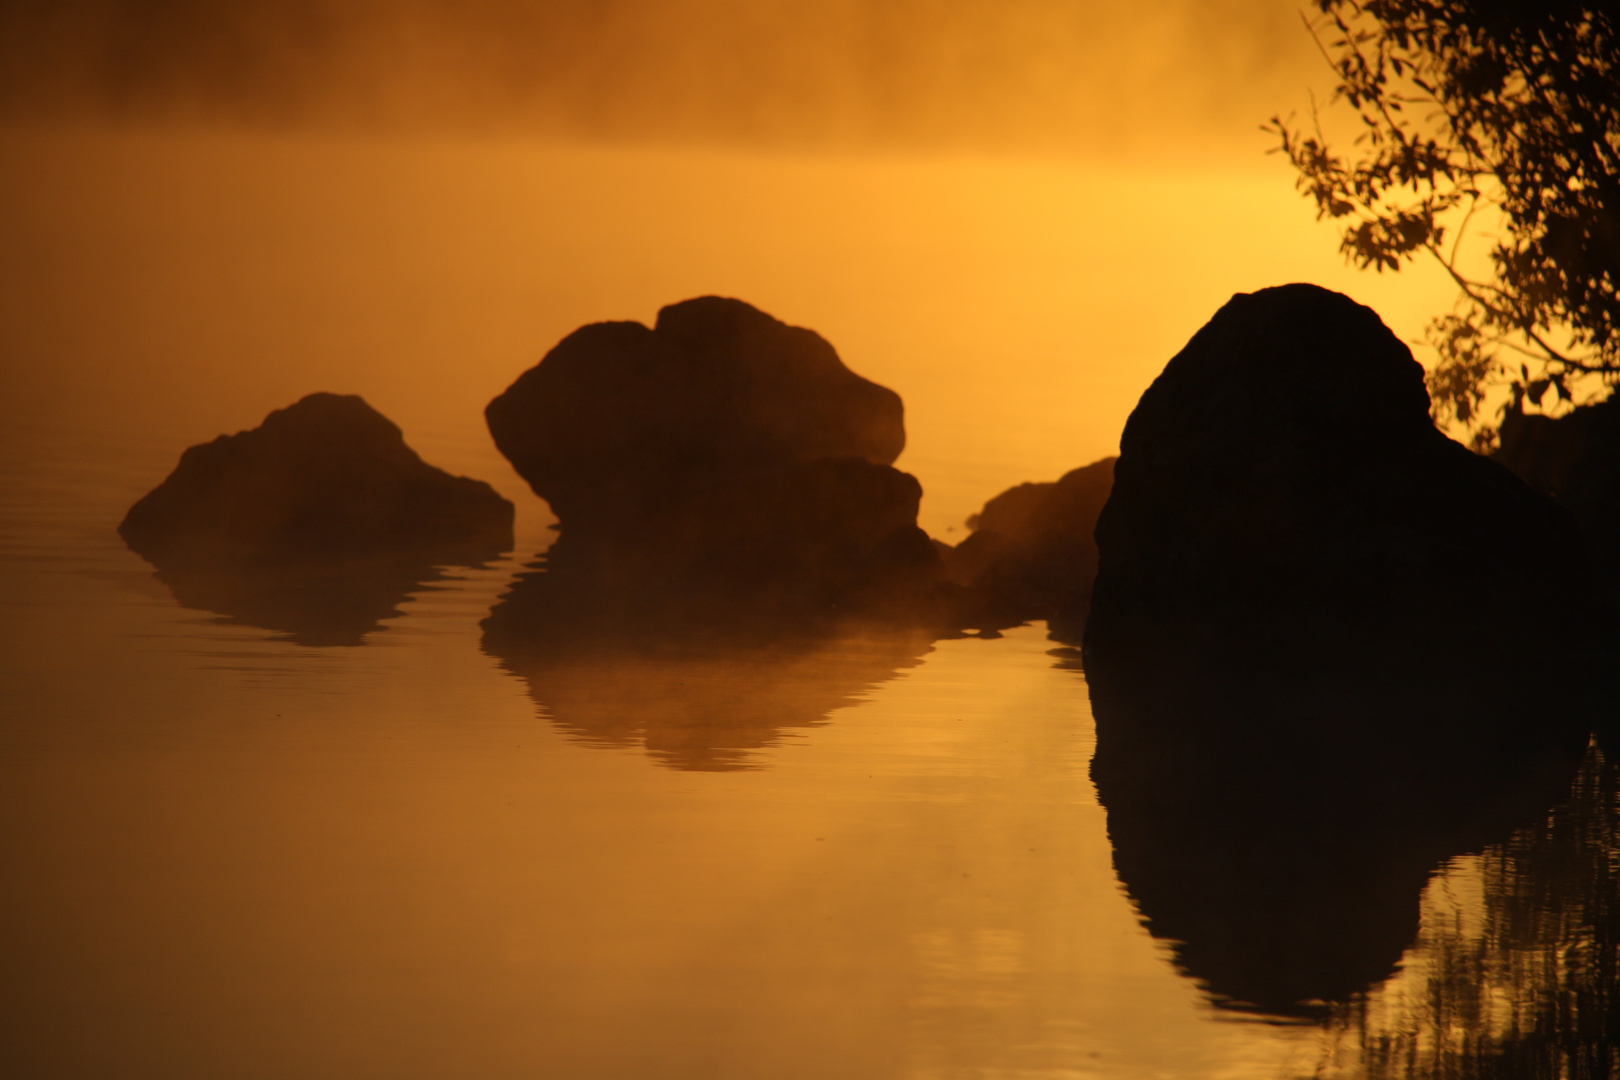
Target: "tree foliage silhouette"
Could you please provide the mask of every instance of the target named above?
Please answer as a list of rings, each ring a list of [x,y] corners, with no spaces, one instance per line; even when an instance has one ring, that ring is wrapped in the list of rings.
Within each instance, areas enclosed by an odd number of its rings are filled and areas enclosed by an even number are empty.
[[[1439,357],[1428,379],[1438,421],[1473,428],[1476,448],[1489,449],[1496,438],[1483,407],[1492,387],[1507,387],[1506,410],[1545,405],[1549,412],[1600,392],[1620,376],[1620,0],[1313,0],[1321,15],[1310,25],[1339,82],[1329,105],[1353,111],[1360,125],[1349,155],[1338,154],[1316,122],[1309,131],[1278,116],[1266,125],[1298,172],[1298,188],[1316,200],[1318,216],[1342,222],[1342,252],[1356,267],[1393,270],[1423,255],[1438,260],[1461,290],[1453,312],[1433,318],[1426,332]],[[1462,241],[1471,236],[1491,242],[1488,274],[1467,273]]]

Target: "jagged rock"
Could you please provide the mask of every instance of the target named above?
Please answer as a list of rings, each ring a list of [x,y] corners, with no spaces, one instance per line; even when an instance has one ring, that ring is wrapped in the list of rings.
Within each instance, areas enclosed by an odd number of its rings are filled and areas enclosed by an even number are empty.
[[[947,605],[938,552],[915,523],[921,486],[889,465],[905,445],[899,396],[848,371],[829,344],[811,331],[788,326],[740,301],[706,296],[663,308],[652,330],[637,323],[598,323],[572,333],[487,407],[486,414],[495,443],[558,516],[560,537],[546,559],[544,580],[515,590],[486,623],[486,645],[498,650],[525,636],[555,636],[561,644],[588,624],[603,632],[698,633],[724,625],[746,636],[875,616],[902,622],[939,622]]]
[[[1174,632],[1238,635],[1306,651],[1342,637],[1366,645],[1428,647],[1431,640],[1490,652],[1515,665],[1569,655],[1585,626],[1584,553],[1569,515],[1495,462],[1476,456],[1438,431],[1430,419],[1422,369],[1375,313],[1336,293],[1306,284],[1235,295],[1170,363],[1143,396],[1124,430],[1112,494],[1096,526],[1100,562],[1085,641],[1089,652]]]
[[[427,464],[406,445],[399,429],[358,397],[318,393],[271,413],[260,427],[187,449],[172,474],[131,508],[118,530],[131,549],[155,565],[182,604],[220,613],[231,620],[281,631],[306,644],[352,644],[391,613],[414,585],[434,578],[437,565],[478,565],[512,547],[513,506],[484,482],[453,476]]]
[[[1033,620],[1045,620],[1058,640],[1077,641],[1084,624],[1098,558],[1092,532],[1112,485],[1114,457],[1069,472],[1056,482],[1021,484],[994,497],[967,523],[974,532],[946,555],[947,571],[952,580],[974,591],[980,623],[997,630]]]

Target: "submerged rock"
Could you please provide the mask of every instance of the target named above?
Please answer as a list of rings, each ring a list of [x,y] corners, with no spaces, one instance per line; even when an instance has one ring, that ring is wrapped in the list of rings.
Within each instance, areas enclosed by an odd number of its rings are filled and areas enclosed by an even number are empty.
[[[572,638],[587,625],[604,634],[728,632],[746,638],[868,619],[913,623],[939,622],[948,604],[938,553],[916,522],[921,485],[889,465],[905,445],[899,396],[848,371],[829,344],[809,330],[788,326],[738,300],[705,297],[665,307],[651,329],[633,322],[595,324],[572,333],[486,408],[495,443],[558,516],[560,537],[546,558],[544,580],[513,591],[486,622],[486,644],[498,650],[523,637]]]
[[[182,604],[217,612],[232,620],[285,632],[305,644],[351,644],[391,613],[411,588],[436,576],[436,565],[477,565],[512,548],[513,506],[484,482],[453,476],[427,464],[405,444],[400,429],[358,397],[316,393],[269,415],[260,427],[187,449],[172,474],[131,508],[118,530],[131,549],[155,565]]]
[[[1463,639],[1513,665],[1557,657],[1567,663],[1586,626],[1583,547],[1568,514],[1497,463],[1477,456],[1437,431],[1430,418],[1422,368],[1374,312],[1339,294],[1306,284],[1237,295],[1178,353],[1146,392],[1125,427],[1111,496],[1097,523],[1099,566],[1086,638],[1088,652],[1155,638],[1169,629],[1219,638],[1237,632],[1293,647],[1314,633],[1324,648],[1345,635],[1365,642],[1402,640],[1419,649],[1438,636],[1454,644]]]
[[[1092,531],[1112,486],[1114,457],[1069,472],[1056,482],[1022,484],[995,496],[968,523],[974,532],[944,556],[950,579],[972,590],[982,625],[999,630],[1033,620],[1046,620],[1055,639],[1078,642],[1084,623],[1098,560]]]

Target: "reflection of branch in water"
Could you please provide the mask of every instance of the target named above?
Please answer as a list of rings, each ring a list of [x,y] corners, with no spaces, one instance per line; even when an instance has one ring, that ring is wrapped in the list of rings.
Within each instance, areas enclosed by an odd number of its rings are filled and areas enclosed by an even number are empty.
[[[1524,828],[1469,862],[1478,870],[1478,898],[1446,901],[1444,882],[1466,875],[1462,866],[1434,882],[1424,912],[1424,926],[1405,975],[1377,994],[1336,1010],[1331,1022],[1339,1052],[1352,1074],[1371,1078],[1522,1078],[1526,1080],[1594,1080],[1620,1075],[1620,944],[1615,925],[1620,913],[1620,771],[1593,748],[1577,776],[1569,798],[1535,827]]]

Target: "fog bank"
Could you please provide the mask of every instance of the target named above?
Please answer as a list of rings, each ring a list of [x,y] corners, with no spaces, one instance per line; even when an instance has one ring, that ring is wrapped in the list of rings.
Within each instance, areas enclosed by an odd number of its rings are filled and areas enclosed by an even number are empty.
[[[1254,127],[1274,111],[1306,106],[1308,84],[1325,84],[1327,72],[1291,0],[1150,0],[1126,6],[1086,0],[799,0],[399,0],[65,0],[14,0],[0,9],[0,115],[13,122],[97,121],[496,132],[615,142],[708,143],[824,148],[943,148],[1046,153],[1150,152],[1158,157],[1253,151],[1266,143]]]

